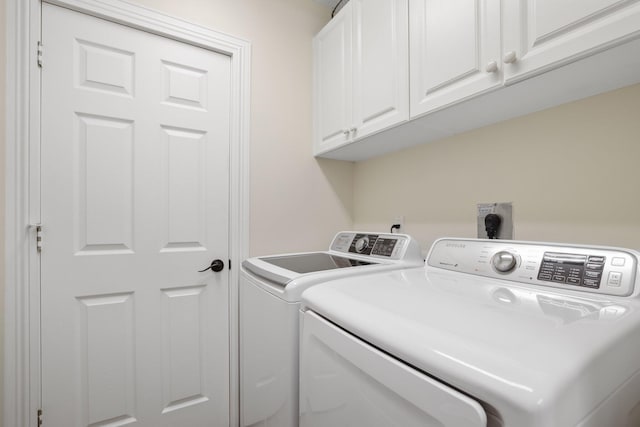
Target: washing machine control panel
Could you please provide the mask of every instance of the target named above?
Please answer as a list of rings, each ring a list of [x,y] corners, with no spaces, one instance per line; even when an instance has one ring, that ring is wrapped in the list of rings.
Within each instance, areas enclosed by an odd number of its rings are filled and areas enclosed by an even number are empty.
[[[434,243],[426,262],[430,266],[488,277],[492,277],[526,283],[612,295],[628,296],[634,291],[638,264],[638,252],[625,249],[604,247],[570,246],[529,242],[450,239],[442,239]]]
[[[351,254],[396,260],[401,259],[405,256],[410,237],[403,234],[380,233],[376,234],[371,233],[349,232],[343,232],[336,235],[331,245],[330,250]]]

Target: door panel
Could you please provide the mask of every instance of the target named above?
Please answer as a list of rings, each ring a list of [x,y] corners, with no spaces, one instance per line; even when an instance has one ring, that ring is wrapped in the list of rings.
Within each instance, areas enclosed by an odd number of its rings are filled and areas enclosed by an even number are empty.
[[[77,250],[78,254],[86,254],[97,251],[114,253],[124,251],[130,253],[133,249],[133,154],[134,138],[133,121],[85,114],[76,112],[75,120],[78,131],[78,138],[74,148],[75,152],[77,174],[76,179],[78,207],[78,219],[75,230],[79,238]]]
[[[500,2],[495,0],[411,0],[410,5],[410,31],[411,107],[411,116],[413,117],[440,109],[498,87],[502,84],[501,73],[498,65],[500,61]],[[495,68],[488,68],[489,63],[496,63]]]
[[[43,4],[43,44],[47,46],[42,76],[42,207],[43,239],[47,242],[41,256],[42,398],[47,423],[55,426],[136,425],[148,427],[229,425],[228,271],[198,273],[216,258],[228,260],[230,57],[54,6]]]
[[[206,318],[205,314],[207,301],[205,286],[196,286],[162,290],[162,325],[163,359],[167,361],[164,365],[163,380],[164,412],[168,412],[207,401],[211,394],[203,380],[206,376],[203,370],[203,362],[206,357],[206,344],[202,339],[202,327]]]
[[[94,297],[77,297],[80,315],[78,324],[81,328],[80,351],[81,356],[79,369],[82,401],[81,407],[86,409],[88,413],[84,415],[88,420],[90,426],[105,420],[117,420],[124,424],[134,421],[131,414],[136,413],[134,392],[136,380],[134,376],[135,352],[133,321],[134,308],[132,292],[115,295],[105,295]]]
[[[355,139],[360,138],[379,131],[408,119],[409,72],[408,67],[408,0],[393,0],[375,1],[353,0],[354,42],[353,85],[354,115]]]
[[[550,0],[519,0],[504,2],[504,57],[510,57],[510,62],[505,67],[505,79],[507,83],[513,83],[536,74],[561,66],[625,41],[638,35],[638,22],[640,18],[640,0],[592,0],[565,2]]]
[[[163,126],[162,140],[160,149],[162,153],[162,216],[165,221],[161,228],[166,231],[166,242],[161,249],[163,252],[181,250],[196,250],[203,249],[207,246],[205,229],[206,213],[204,186],[200,184],[206,182],[205,150],[207,141],[207,134],[199,131],[171,128]]]
[[[188,106],[197,109],[207,110],[207,71],[185,66],[184,65],[163,61],[163,80],[164,102],[168,104],[174,104],[177,106]]]
[[[352,73],[352,35],[351,8],[348,4],[340,13],[327,24],[313,40],[314,62],[314,148],[315,154],[325,152],[344,144],[349,140],[349,127],[352,116],[352,89],[350,80]]]
[[[77,63],[78,86],[130,97],[134,96],[133,90],[134,76],[134,53],[129,51],[94,43],[87,40],[76,39],[75,44]]]
[[[537,0],[530,5],[535,5],[528,13],[529,17],[534,18],[535,26],[531,28],[533,37],[540,38],[548,36],[555,32],[571,29],[586,19],[605,13],[611,8],[629,2],[628,0],[583,0],[575,2],[564,2],[555,0]]]
[[[480,72],[479,54],[478,50],[481,44],[480,32],[479,2],[464,0],[449,1],[433,0],[427,1],[424,13],[426,30],[425,47],[426,61],[434,63],[425,79],[427,91],[432,91],[443,85],[449,84],[472,73]]]

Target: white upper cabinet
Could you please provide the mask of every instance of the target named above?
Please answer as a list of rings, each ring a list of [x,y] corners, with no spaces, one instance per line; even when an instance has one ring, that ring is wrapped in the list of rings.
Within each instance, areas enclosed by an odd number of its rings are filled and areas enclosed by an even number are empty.
[[[341,11],[314,39],[314,154],[321,157],[358,161],[448,136],[640,82],[640,0],[351,0]]]
[[[409,116],[408,27],[408,0],[351,0],[340,12],[314,39],[314,153],[319,154],[365,137],[407,120]]]
[[[502,73],[500,27],[500,0],[409,0],[410,30],[411,117],[415,117],[450,105],[502,85]]]
[[[351,0],[354,22],[353,86],[354,92],[354,117],[355,139],[360,138],[406,120],[409,116],[408,99],[409,95],[408,46],[408,0]]]
[[[352,96],[351,92],[352,58],[351,54],[352,44],[352,20],[350,7],[343,7],[339,14],[327,24],[319,34],[313,39],[314,63],[313,113],[314,117],[314,153],[318,154],[330,150],[346,143],[350,140],[349,128],[352,115]]]
[[[504,12],[504,45],[502,59],[505,64],[505,82],[509,84],[566,64],[640,35],[640,0],[563,0],[508,0],[503,2]]]

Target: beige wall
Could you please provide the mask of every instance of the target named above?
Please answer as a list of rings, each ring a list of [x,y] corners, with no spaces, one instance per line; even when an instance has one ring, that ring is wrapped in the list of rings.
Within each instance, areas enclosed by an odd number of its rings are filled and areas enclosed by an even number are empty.
[[[406,232],[417,237],[426,250],[437,237],[448,236],[476,237],[476,203],[513,201],[516,239],[613,245],[640,249],[640,100],[640,84],[561,106],[400,152],[356,164],[354,174],[354,207],[355,229],[388,229],[394,215],[406,216]]]
[[[312,64],[311,39],[330,18],[330,10],[309,0],[135,0],[140,4],[249,41],[252,45],[251,148],[251,255],[327,248],[330,239],[337,230],[351,227],[352,179],[352,165],[347,163],[314,159],[311,154],[311,76]]]

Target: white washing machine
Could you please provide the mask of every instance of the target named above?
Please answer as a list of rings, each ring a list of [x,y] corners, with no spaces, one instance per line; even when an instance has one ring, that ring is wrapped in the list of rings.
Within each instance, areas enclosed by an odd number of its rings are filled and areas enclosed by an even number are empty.
[[[242,426],[281,427],[294,427],[298,425],[298,393],[299,307],[300,297],[303,291],[314,285],[343,277],[420,266],[425,266],[418,242],[408,235],[400,234],[349,232],[340,232],[334,238],[328,251],[300,253],[251,258],[244,261],[240,279],[240,406]]]
[[[433,244],[425,267],[338,280],[305,291],[301,308],[300,425],[304,427],[382,426],[517,427],[640,427],[640,285],[637,252],[623,249],[489,240],[442,239]]]

